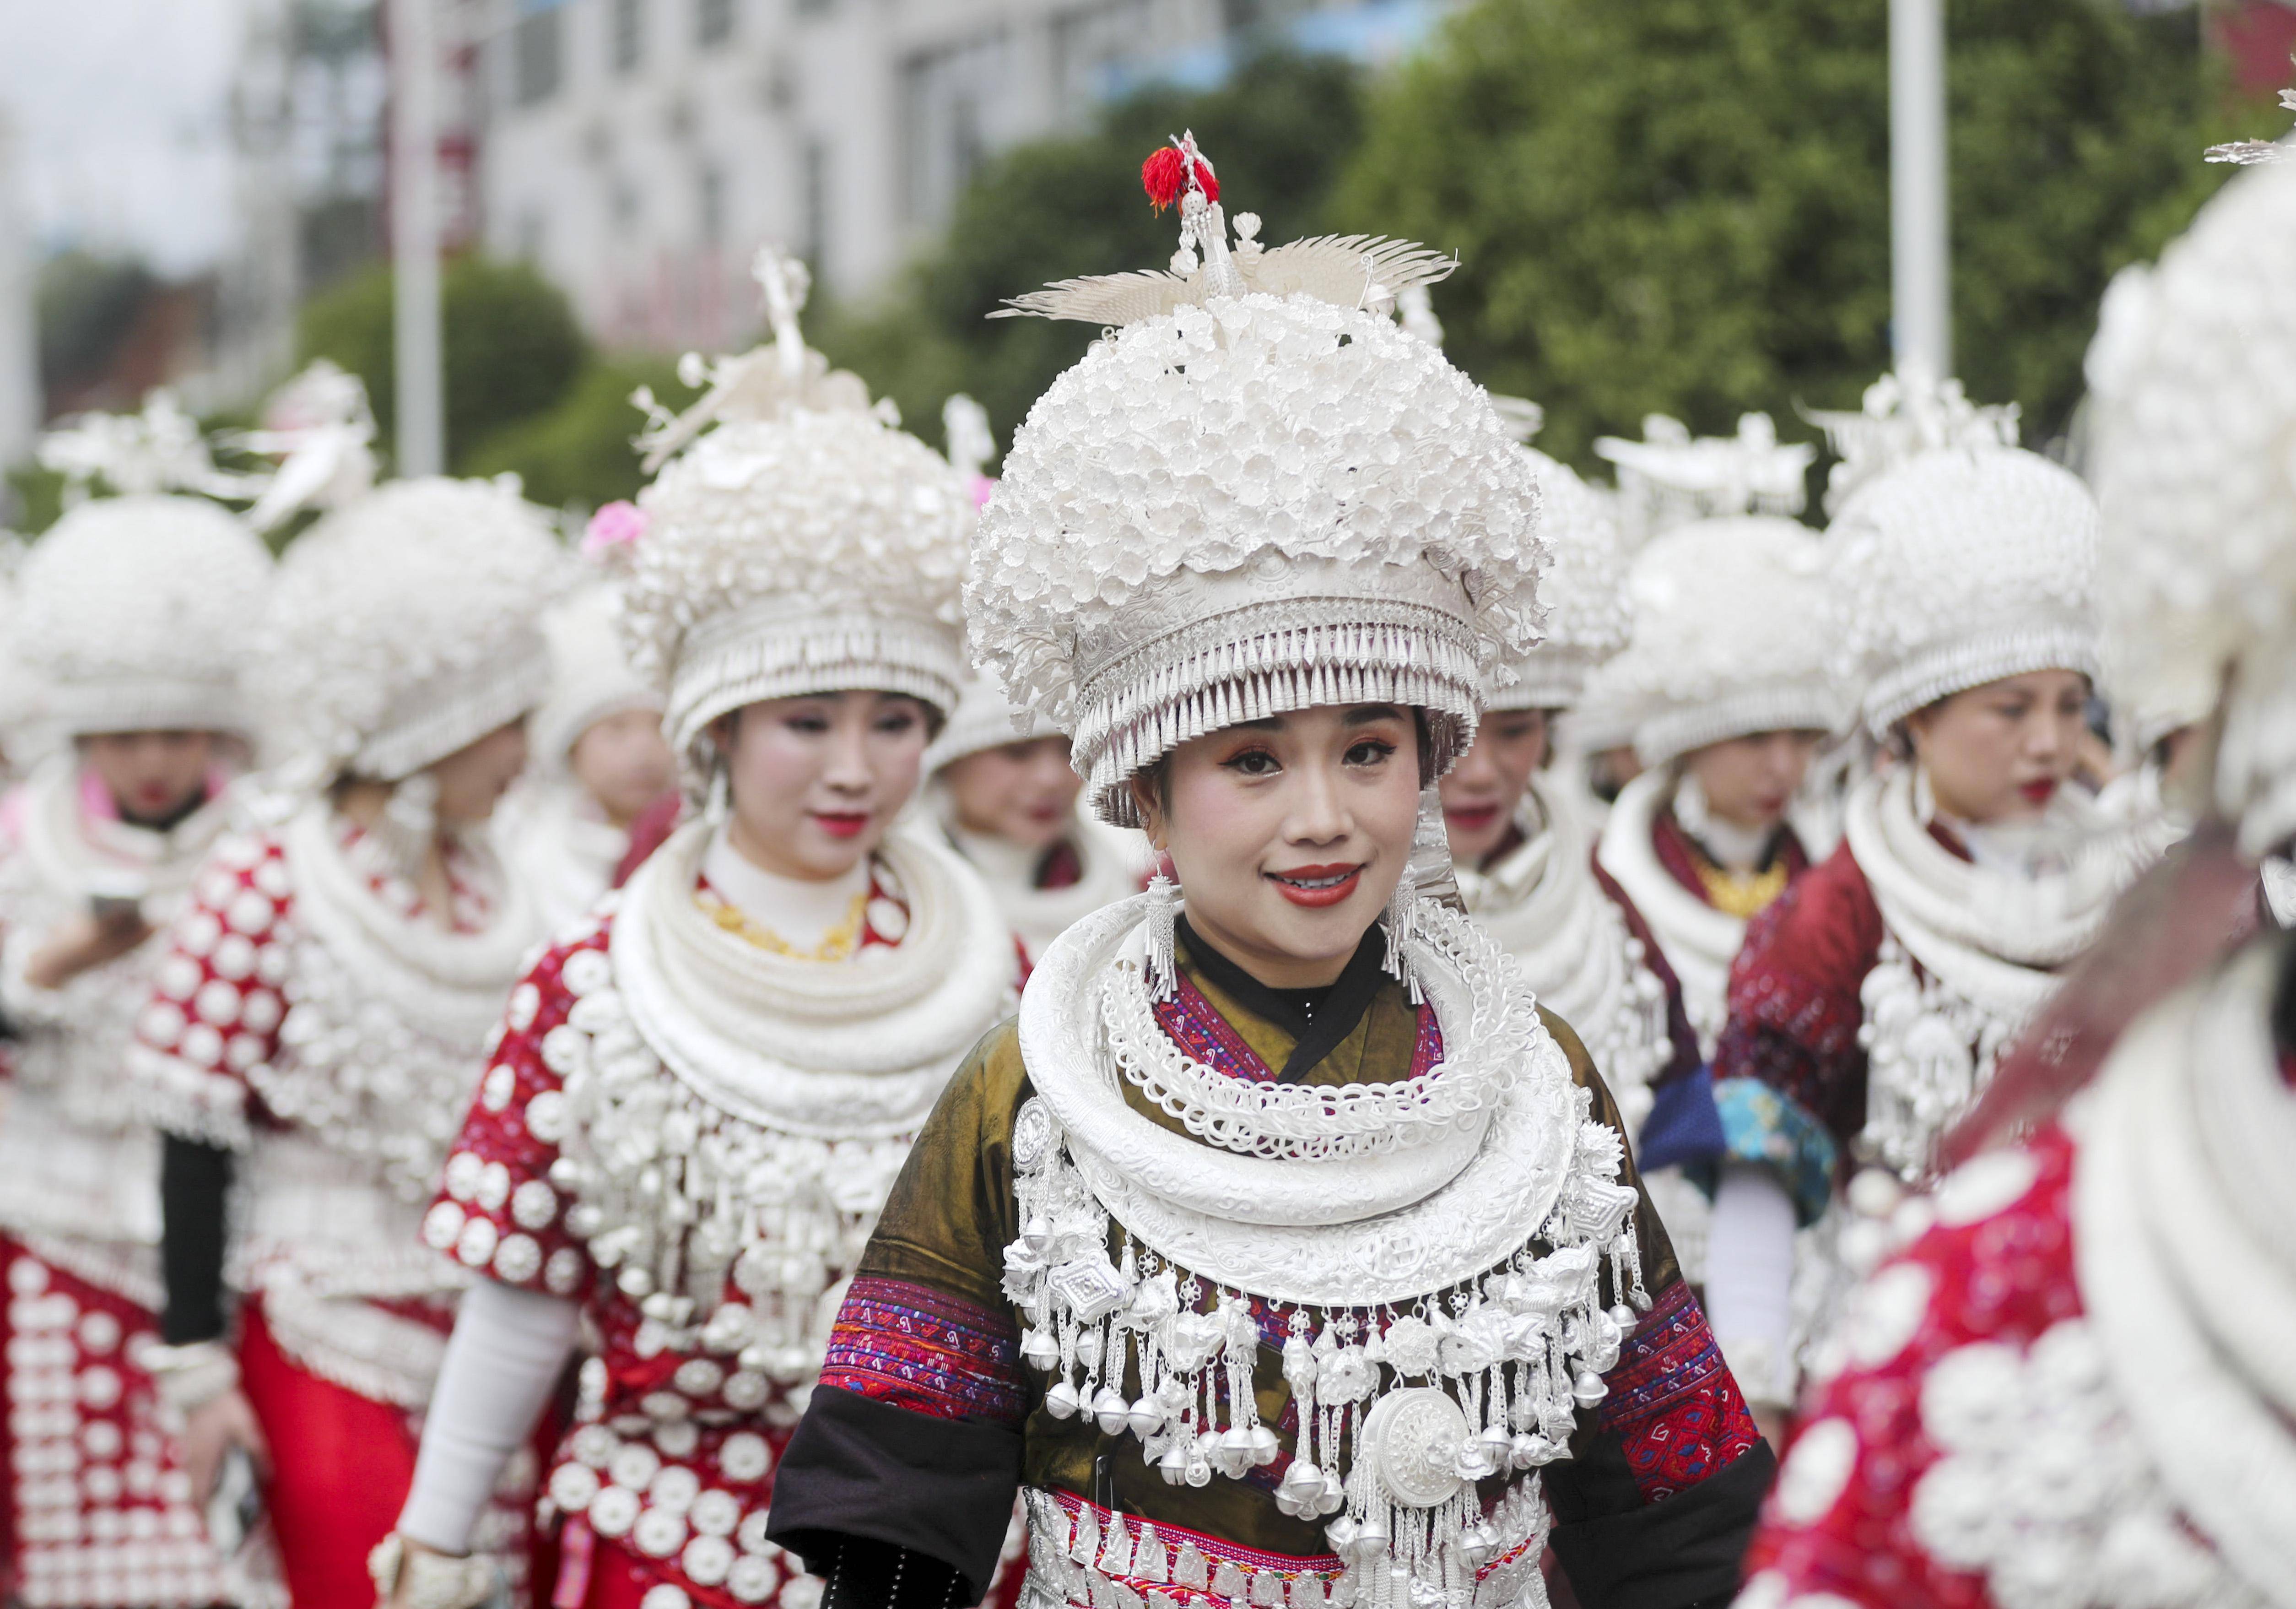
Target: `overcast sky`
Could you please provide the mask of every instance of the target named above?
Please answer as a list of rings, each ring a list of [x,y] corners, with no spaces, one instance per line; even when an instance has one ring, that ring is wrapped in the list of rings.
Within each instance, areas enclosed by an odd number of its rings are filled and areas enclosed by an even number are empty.
[[[171,275],[212,264],[227,243],[231,215],[227,105],[246,0],[0,0],[0,112],[16,129],[16,191],[41,250],[78,245],[135,252]]]

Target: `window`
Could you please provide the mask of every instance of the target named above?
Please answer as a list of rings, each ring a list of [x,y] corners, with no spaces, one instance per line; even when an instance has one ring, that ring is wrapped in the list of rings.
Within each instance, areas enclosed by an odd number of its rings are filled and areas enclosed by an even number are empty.
[[[643,62],[644,37],[644,0],[611,0],[611,52],[612,67],[617,72],[627,73],[636,70]]]
[[[699,44],[705,46],[721,44],[733,37],[735,21],[735,0],[696,0],[696,35]]]
[[[698,216],[700,237],[702,244],[712,248],[722,245],[726,237],[726,185],[724,172],[714,163],[703,163],[698,176]]]
[[[1021,133],[1013,124],[1015,56],[1005,36],[999,31],[945,49],[912,57],[903,66],[904,209],[910,223],[931,227],[940,224],[985,156]]]
[[[562,15],[554,4],[547,9],[531,10],[516,19],[511,36],[513,99],[519,105],[531,105],[548,99],[557,92],[562,79]]]

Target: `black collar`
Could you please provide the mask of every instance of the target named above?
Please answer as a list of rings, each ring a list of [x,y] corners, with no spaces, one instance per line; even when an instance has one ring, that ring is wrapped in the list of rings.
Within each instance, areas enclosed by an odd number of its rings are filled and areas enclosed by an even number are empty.
[[[1296,1083],[1337,1049],[1364,1019],[1383,978],[1384,932],[1376,922],[1368,929],[1337,980],[1324,988],[1278,989],[1261,982],[1199,935],[1189,924],[1184,913],[1177,918],[1176,935],[1193,965],[1215,986],[1245,1009],[1295,1036],[1295,1047],[1278,1073],[1279,1082]]]

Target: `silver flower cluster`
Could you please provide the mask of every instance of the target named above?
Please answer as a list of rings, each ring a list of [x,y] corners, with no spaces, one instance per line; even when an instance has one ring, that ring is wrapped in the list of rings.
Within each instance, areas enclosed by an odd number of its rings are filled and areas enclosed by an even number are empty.
[[[1710,743],[1756,731],[1835,726],[1848,715],[1846,702],[1829,679],[1838,651],[1824,546],[1808,528],[1780,516],[1748,515],[1694,521],[1656,537],[1635,559],[1625,587],[1634,619],[1631,644],[1603,669],[1604,697],[1635,711],[1635,743],[1651,765]]]
[[[1423,564],[1461,583],[1483,659],[1527,651],[1537,631],[1536,587],[1548,559],[1537,536],[1538,479],[1480,388],[1389,319],[1308,298],[1257,293],[1180,307],[1103,339],[1039,398],[1007,454],[1003,481],[983,518],[965,600],[980,662],[996,668],[1015,694],[1067,728],[1075,725],[1079,636],[1122,644],[1128,611],[1178,571],[1220,577],[1266,562],[1326,558],[1350,568]]]
[[[955,625],[965,549],[974,518],[970,488],[939,455],[869,410],[791,408],[777,419],[734,418],[720,423],[671,462],[638,499],[650,521],[623,587],[623,628],[635,669],[667,691],[690,633],[698,626],[768,599],[804,599],[823,615],[844,610],[910,614]]]
[[[242,522],[211,502],[187,497],[143,495],[88,501],[65,516],[28,554],[19,576],[15,652],[26,669],[45,685],[51,714],[66,731],[82,732],[144,725],[234,727],[242,719],[236,683],[247,659],[246,620],[262,609],[274,567],[262,545]]]
[[[1866,678],[1866,715],[1875,732],[1933,700],[2000,677],[2047,668],[2097,671],[2094,593],[2100,517],[2095,498],[2077,476],[2034,453],[1999,445],[1952,446],[1923,454],[1866,483],[1843,503],[1828,532],[1838,555],[1839,598],[1845,613],[1843,674]]]
[[[257,638],[256,681],[291,753],[343,765],[383,728],[428,714],[415,704],[452,701],[485,691],[471,685],[547,665],[537,617],[558,595],[569,573],[565,554],[543,512],[524,500],[512,482],[424,479],[391,482],[323,520],[289,548]]]
[[[1629,639],[1630,619],[1624,596],[1625,555],[1611,496],[1590,486],[1570,467],[1528,446],[1518,449],[1531,465],[1543,492],[1540,532],[1553,562],[1540,592],[1546,607],[1544,636],[1537,648],[1510,666],[1516,678],[1513,685],[1491,686],[1491,708],[1565,708],[1577,702],[1594,668],[1620,651]]]

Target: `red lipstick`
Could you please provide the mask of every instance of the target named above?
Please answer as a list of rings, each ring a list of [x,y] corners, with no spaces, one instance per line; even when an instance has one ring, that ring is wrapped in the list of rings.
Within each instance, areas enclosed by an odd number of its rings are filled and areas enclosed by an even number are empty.
[[[815,819],[824,832],[834,838],[844,839],[857,835],[866,829],[872,817],[866,813],[832,813],[817,811],[812,813]]]
[[[2051,800],[2059,784],[2054,780],[2042,779],[2021,784],[2018,791],[2031,804],[2037,807],[2046,807]]]
[[[1499,807],[1495,804],[1480,804],[1446,809],[1445,814],[1448,825],[1463,832],[1479,833],[1486,830],[1496,823],[1499,816]]]
[[[1303,866],[1263,874],[1275,882],[1280,894],[1294,905],[1313,908],[1329,907],[1345,902],[1359,885],[1363,865],[1359,863]]]

